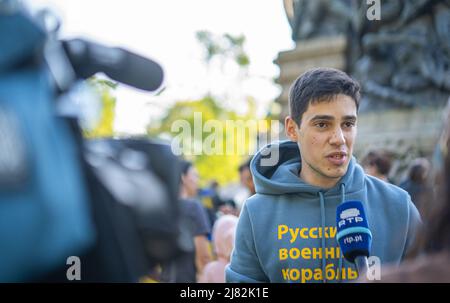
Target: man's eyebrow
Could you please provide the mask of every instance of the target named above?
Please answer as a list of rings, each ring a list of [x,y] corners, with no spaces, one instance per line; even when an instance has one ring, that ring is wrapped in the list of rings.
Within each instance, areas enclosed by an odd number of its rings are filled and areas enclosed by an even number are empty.
[[[334,117],[329,115],[317,115],[313,117],[310,121],[314,121],[321,120],[334,120]]]
[[[335,120],[334,116],[328,115],[317,115],[310,119],[310,122],[321,121],[325,120],[326,121],[331,121]],[[357,119],[358,118],[354,115],[345,115],[347,116],[343,116],[342,120],[347,121],[356,121]]]
[[[357,120],[357,117],[354,115],[347,115],[343,117],[343,120],[347,120],[348,122],[348,120],[355,121]]]

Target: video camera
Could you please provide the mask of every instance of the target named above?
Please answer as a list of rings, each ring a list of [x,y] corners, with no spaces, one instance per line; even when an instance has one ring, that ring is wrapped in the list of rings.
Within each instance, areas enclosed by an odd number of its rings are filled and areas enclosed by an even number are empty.
[[[145,138],[85,140],[80,127],[80,106],[69,97],[78,83],[101,71],[113,80],[147,91],[155,91],[162,85],[164,71],[156,62],[120,48],[112,48],[81,39],[60,41],[57,36],[59,26],[50,27],[48,23],[49,13],[45,11],[33,18],[19,1],[0,0],[0,281],[10,282],[29,281],[67,281],[67,258],[78,255],[81,263],[81,281],[122,282],[135,282],[149,272],[155,264],[171,260],[181,253],[193,250],[193,244],[179,223],[178,190],[180,175],[179,161],[168,145]],[[62,99],[65,103],[65,110],[61,110]]]

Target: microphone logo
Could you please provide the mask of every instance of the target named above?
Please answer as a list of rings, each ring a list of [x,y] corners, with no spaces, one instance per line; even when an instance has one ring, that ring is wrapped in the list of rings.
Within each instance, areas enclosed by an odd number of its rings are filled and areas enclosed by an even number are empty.
[[[343,227],[347,224],[350,224],[362,222],[365,220],[360,216],[360,211],[356,208],[351,208],[349,209],[344,209],[340,214],[340,219],[341,219],[338,223],[339,228]]]

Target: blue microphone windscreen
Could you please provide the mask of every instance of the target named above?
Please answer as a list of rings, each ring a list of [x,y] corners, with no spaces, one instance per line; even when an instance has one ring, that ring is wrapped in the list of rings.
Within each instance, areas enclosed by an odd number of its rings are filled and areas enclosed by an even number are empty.
[[[353,263],[356,256],[364,256],[368,257],[370,253],[372,237],[362,202],[358,201],[348,201],[339,205],[336,212],[337,232],[336,238],[343,254],[347,260]]]

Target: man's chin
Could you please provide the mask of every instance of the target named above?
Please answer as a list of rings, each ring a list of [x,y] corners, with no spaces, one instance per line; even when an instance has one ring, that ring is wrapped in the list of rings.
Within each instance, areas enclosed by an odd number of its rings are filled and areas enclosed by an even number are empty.
[[[348,166],[344,166],[346,167],[334,168],[325,170],[325,175],[330,178],[339,178],[343,177],[346,173],[348,168]]]

